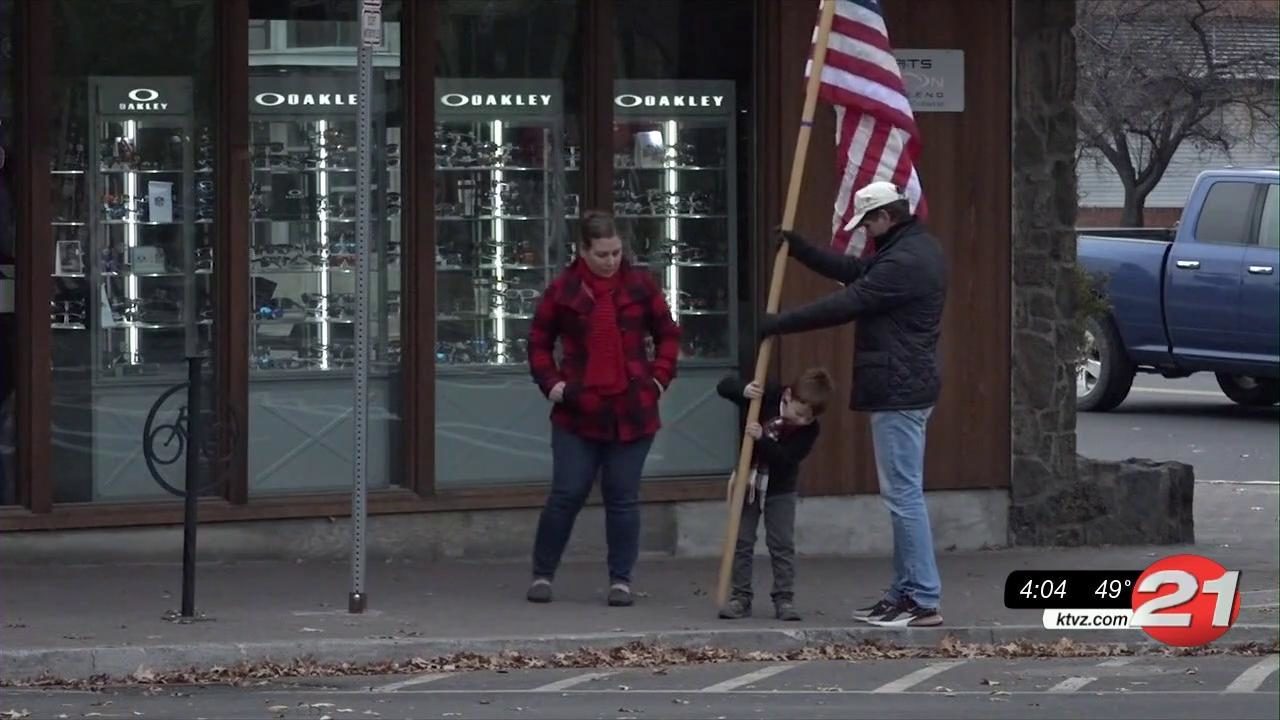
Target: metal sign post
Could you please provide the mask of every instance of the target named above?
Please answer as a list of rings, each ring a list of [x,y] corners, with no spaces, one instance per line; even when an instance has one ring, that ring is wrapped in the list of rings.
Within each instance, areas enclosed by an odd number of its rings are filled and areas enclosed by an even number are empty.
[[[361,23],[361,40],[358,50],[358,100],[356,204],[357,215],[356,230],[357,252],[354,339],[355,346],[353,484],[351,521],[352,529],[352,587],[349,597],[349,613],[363,613],[367,605],[364,581],[366,558],[368,389],[369,359],[369,295],[371,207],[371,142],[372,56],[373,48],[381,44],[381,0],[362,0]]]

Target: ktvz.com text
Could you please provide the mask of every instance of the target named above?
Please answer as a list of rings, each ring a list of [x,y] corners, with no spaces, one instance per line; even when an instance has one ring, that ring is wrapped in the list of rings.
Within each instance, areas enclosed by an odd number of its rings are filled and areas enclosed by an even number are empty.
[[[1134,611],[1130,609],[1045,609],[1043,613],[1043,627],[1047,629],[1074,630],[1139,628],[1133,622]]]

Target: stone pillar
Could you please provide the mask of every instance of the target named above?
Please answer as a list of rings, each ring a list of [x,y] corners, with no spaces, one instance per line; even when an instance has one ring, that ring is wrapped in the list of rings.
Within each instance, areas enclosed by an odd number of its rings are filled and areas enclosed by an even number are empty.
[[[1012,425],[1011,502],[1009,528],[1011,544],[1082,544],[1075,508],[1059,506],[1058,494],[1076,483],[1076,461],[1074,369],[1069,362],[1070,324],[1074,308],[1075,221],[1078,202],[1074,161],[1077,133],[1074,105],[1076,67],[1074,39],[1075,3],[1058,0],[1014,0],[1013,240]]]
[[[1074,39],[1075,3],[1064,0],[1013,0],[1015,53],[1013,206],[1012,463],[1008,541],[1014,545],[1172,544],[1194,542],[1192,511],[1194,479],[1190,465],[1132,459],[1117,463],[1078,458],[1076,451],[1075,374],[1072,329],[1075,307],[1077,191],[1075,165],[1077,130],[1074,108],[1076,61]]]

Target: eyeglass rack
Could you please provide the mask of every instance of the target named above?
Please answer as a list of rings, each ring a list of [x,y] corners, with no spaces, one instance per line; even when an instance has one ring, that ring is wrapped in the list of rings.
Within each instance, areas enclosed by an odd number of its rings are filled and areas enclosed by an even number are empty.
[[[674,317],[682,328],[681,363],[719,365],[737,362],[738,264],[735,86],[731,81],[621,80],[615,82],[614,214],[635,255],[637,265],[649,268],[665,292]]]
[[[436,300],[436,372],[527,372],[527,335],[539,299],[549,281],[571,258],[563,248],[580,211],[581,147],[567,143],[563,136],[561,85],[558,81],[515,79],[437,79],[435,144]]]
[[[353,371],[356,249],[356,106],[263,104],[264,95],[272,103],[292,97],[339,97],[355,81],[352,75],[312,74],[287,76],[251,76],[251,95],[250,281],[250,368],[253,379],[300,379],[346,375]],[[371,291],[372,371],[382,375],[399,362],[400,312],[400,173],[399,128],[386,128],[382,112],[374,111],[372,158]]]
[[[179,376],[186,372],[184,356],[209,347],[212,330],[210,282],[213,272],[212,139],[209,128],[195,128],[190,79],[173,77],[94,77],[89,79],[87,116],[70,121],[61,150],[54,155],[50,170],[54,187],[53,254],[54,295],[49,312],[55,343],[51,365],[62,372],[91,370],[96,382],[107,383]]]

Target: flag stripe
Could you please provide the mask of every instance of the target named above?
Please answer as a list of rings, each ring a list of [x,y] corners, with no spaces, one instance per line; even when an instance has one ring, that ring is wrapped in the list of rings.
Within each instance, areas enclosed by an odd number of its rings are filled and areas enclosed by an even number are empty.
[[[853,218],[853,194],[873,181],[891,181],[905,191],[914,212],[923,219],[927,214],[927,206],[916,164],[922,142],[882,12],[881,0],[822,0],[836,3],[820,84],[820,98],[834,107],[837,124],[837,176],[840,180],[833,208],[832,246],[842,252],[868,252],[874,249],[861,230],[845,231],[844,226]],[[812,72],[812,51],[805,69],[806,79]],[[816,44],[818,26],[816,22],[813,37]]]

